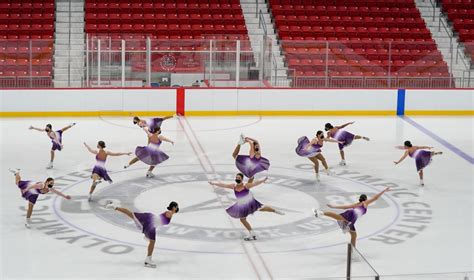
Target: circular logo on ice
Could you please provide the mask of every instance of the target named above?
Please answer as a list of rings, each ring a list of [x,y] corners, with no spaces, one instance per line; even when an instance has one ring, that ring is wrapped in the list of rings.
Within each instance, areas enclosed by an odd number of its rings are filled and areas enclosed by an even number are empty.
[[[203,242],[239,242],[246,232],[240,221],[229,216],[224,210],[236,202],[233,190],[214,187],[207,183],[209,178],[205,174],[197,172],[179,172],[161,173],[152,179],[145,178],[143,170],[125,170],[113,174],[116,182],[111,185],[99,185],[92,202],[88,202],[86,193],[90,185],[90,171],[72,173],[56,179],[56,186],[74,197],[69,201],[56,197],[52,197],[52,207],[44,205],[44,209],[36,209],[35,213],[40,211],[51,212],[61,224],[46,224],[38,229],[44,228],[46,234],[55,234],[55,238],[69,242],[67,237],[58,238],[56,234],[74,234],[80,237],[111,242],[117,246],[136,246],[137,227],[132,220],[119,212],[104,209],[103,206],[108,199],[135,212],[148,212],[159,214],[165,211],[168,204],[173,200],[180,203],[180,212],[173,219],[170,225],[157,228],[157,237],[174,239],[187,249],[188,241]],[[341,205],[351,204],[357,201],[360,194],[364,193],[371,197],[387,186],[391,187],[392,191],[384,195],[369,207],[367,215],[357,222],[358,238],[389,244],[397,244],[412,238],[426,229],[431,220],[432,213],[430,205],[421,201],[419,192],[376,177],[345,169],[339,170],[332,176],[322,176],[320,184],[313,180],[312,166],[303,164],[292,168],[271,167],[274,174],[269,176],[268,182],[252,189],[253,196],[263,204],[273,207],[285,213],[284,216],[266,212],[257,212],[247,218],[261,242],[282,242],[286,240],[293,246],[290,250],[301,250],[335,245],[321,237],[327,234],[330,241],[340,229],[335,221],[326,218],[316,219],[311,212],[312,207],[328,210],[326,204]],[[235,177],[235,172],[223,172],[216,175],[214,179],[230,183]],[[173,170],[183,170],[183,166],[176,166]],[[332,209],[336,214],[345,210]],[[44,223],[52,222],[45,219]]]
[[[167,54],[161,57],[160,64],[161,68],[166,71],[171,71],[176,67],[177,63],[176,58],[172,55]]]

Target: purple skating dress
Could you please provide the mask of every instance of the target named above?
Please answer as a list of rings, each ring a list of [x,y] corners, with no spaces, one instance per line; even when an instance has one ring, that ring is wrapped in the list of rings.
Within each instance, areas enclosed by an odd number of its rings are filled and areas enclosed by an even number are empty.
[[[23,193],[22,192],[22,197],[29,202],[34,205],[36,202],[39,195],[40,194],[42,194],[39,189],[31,189],[27,191]],[[32,185],[36,184],[35,182],[27,181],[19,181],[18,186],[20,190],[23,190],[27,188]]]
[[[364,215],[367,211],[367,210],[368,209],[361,205],[351,209],[347,210],[339,215],[345,218],[348,222],[342,221],[338,221],[339,226],[340,226],[343,231],[343,232],[347,232],[348,230],[356,232],[355,225],[355,221],[356,223],[357,219]]]
[[[340,129],[336,131],[332,137],[333,138],[338,141],[343,142],[342,144],[340,143],[338,143],[339,149],[343,151],[344,147],[351,145],[355,137],[355,135],[349,132]]]
[[[61,149],[62,139],[62,135],[63,131],[61,130],[59,130],[55,132],[57,136],[59,143],[57,143],[48,133],[48,137],[52,140],[52,148],[53,152],[55,150],[61,151],[62,147]]]
[[[98,155],[96,155],[96,162],[92,171],[92,174],[96,174],[101,178],[109,182],[110,183],[112,183],[112,180],[108,174],[106,168],[105,169],[105,164],[106,160],[100,160],[98,157]]]
[[[251,178],[256,174],[258,173],[269,169],[270,164],[269,160],[263,157],[258,157],[260,158],[255,157],[251,158],[250,156],[240,155],[238,155],[235,162],[237,169],[246,176],[246,177]]]
[[[255,212],[263,206],[260,202],[255,199],[249,189],[246,188],[239,192],[234,188],[234,192],[237,200],[238,201],[228,208],[226,210],[229,215],[234,218],[245,218],[249,215]]]
[[[309,139],[305,136],[303,136],[298,139],[298,145],[296,148],[296,152],[299,156],[304,157],[313,157],[320,153],[321,153],[321,151],[322,145],[316,144],[311,145],[311,147],[307,148],[306,148],[309,143],[310,143]]]
[[[432,153],[429,151],[419,149],[412,153],[409,153],[409,156],[415,159],[416,167],[418,172],[423,169],[431,163],[432,159]]]
[[[161,126],[162,122],[163,122],[163,118],[151,118],[153,119],[149,119],[146,121],[148,128],[148,130],[152,133],[156,133]]]
[[[134,212],[134,221],[138,229],[140,229],[145,235],[147,239],[152,240],[156,240],[156,226],[161,226],[168,225],[172,219],[166,217],[165,212],[161,214],[157,217],[151,213],[140,213]]]
[[[150,142],[146,147],[140,147],[142,146],[137,147],[135,151],[135,155],[143,162],[149,165],[154,166],[159,164],[165,161],[170,157],[159,149],[159,148],[162,141],[157,142],[159,143],[154,143]]]

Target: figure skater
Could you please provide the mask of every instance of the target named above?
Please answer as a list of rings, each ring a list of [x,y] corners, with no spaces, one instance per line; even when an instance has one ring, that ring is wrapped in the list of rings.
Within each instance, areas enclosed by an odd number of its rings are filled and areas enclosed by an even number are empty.
[[[410,141],[405,141],[403,147],[397,147],[405,150],[404,155],[398,161],[394,161],[395,165],[399,164],[401,162],[408,156],[409,156],[415,159],[416,167],[419,174],[420,181],[420,185],[424,187],[423,176],[423,169],[430,164],[434,155],[439,155],[443,152],[427,151],[423,149],[433,149],[433,147],[423,146],[413,146]]]
[[[266,182],[267,178],[253,182],[253,179],[251,179],[245,184],[243,183],[244,175],[241,173],[237,173],[235,181],[237,183],[228,184],[217,182],[208,181],[211,185],[224,188],[233,189],[237,200],[233,205],[226,209],[227,212],[231,217],[240,219],[240,221],[248,231],[249,235],[243,239],[246,241],[256,240],[256,236],[247,220],[248,215],[252,214],[257,211],[272,212],[280,215],[284,215],[284,213],[271,207],[262,205],[260,202],[254,199],[253,195],[250,190],[252,188]]]
[[[73,126],[77,123],[73,123],[59,130],[55,131],[53,131],[52,126],[51,124],[47,124],[45,129],[38,128],[31,126],[28,128],[31,130],[44,131],[46,132],[48,137],[52,140],[52,147],[51,151],[50,162],[48,166],[45,168],[49,169],[53,169],[53,163],[55,156],[55,152],[56,150],[61,151],[63,147],[62,140],[62,136],[63,132],[64,132]]]
[[[39,182],[25,181],[21,180],[20,171],[19,169],[14,170],[10,168],[10,172],[14,173],[15,179],[15,183],[21,191],[21,195],[24,199],[28,201],[27,211],[25,225],[26,228],[30,228],[31,222],[31,217],[33,210],[35,204],[40,194],[46,194],[50,192],[54,193],[68,200],[72,198],[68,195],[66,195],[59,191],[54,188],[54,179],[50,177],[45,180],[45,182]]]
[[[170,157],[159,149],[160,146],[163,141],[168,142],[174,145],[174,142],[161,135],[161,128],[158,128],[157,133],[152,133],[145,127],[141,128],[144,130],[148,137],[148,144],[145,148],[140,146],[136,148],[135,153],[136,157],[129,162],[129,164],[125,165],[124,168],[127,168],[140,160],[150,166],[146,174],[146,178],[150,178],[154,177],[153,170],[157,165],[167,160]]]
[[[149,243],[148,245],[147,256],[144,262],[145,267],[156,268],[156,264],[152,260],[152,254],[153,254],[156,237],[156,226],[164,226],[169,224],[174,214],[179,213],[179,207],[177,202],[172,201],[167,208],[168,211],[166,211],[157,216],[151,213],[143,213],[133,212],[128,209],[115,206],[112,201],[108,201],[105,206],[106,209],[112,209],[116,211],[120,212],[126,215],[134,221],[138,229],[142,231]]]
[[[351,122],[338,126],[333,126],[329,123],[325,123],[325,131],[327,131],[327,138],[333,138],[336,140],[341,141],[344,143],[338,145],[339,147],[341,159],[340,165],[345,167],[346,163],[345,160],[344,147],[346,147],[352,144],[353,140],[362,139],[367,140],[365,141],[369,141],[371,140],[367,137],[358,135],[355,135],[342,129],[349,125],[353,124],[355,122]]]
[[[133,121],[134,124],[139,126],[140,128],[147,127],[151,133],[156,133],[161,126],[162,122],[168,119],[174,118],[177,116],[175,115],[171,116],[166,116],[162,118],[153,118],[146,120],[140,119],[138,116],[134,116]]]
[[[249,137],[245,137],[241,134],[241,138],[232,155],[235,160],[236,168],[248,178],[253,178],[255,174],[263,171],[268,170],[270,165],[269,160],[261,156],[261,149],[260,145],[258,141]],[[240,147],[246,143],[248,143],[250,146],[249,156],[245,155],[239,155]]]
[[[336,220],[339,225],[344,233],[349,232],[351,237],[351,243],[355,248],[357,235],[356,231],[355,226],[356,221],[367,212],[367,209],[370,204],[379,199],[381,195],[390,190],[388,187],[373,197],[367,200],[367,195],[364,194],[360,195],[359,202],[349,205],[345,205],[337,206],[329,204],[327,206],[331,208],[338,209],[349,209],[340,214],[338,214],[333,212],[321,211],[313,208],[313,212],[316,218],[319,218],[323,216],[326,216]]]
[[[84,145],[88,151],[95,155],[96,155],[96,162],[93,169],[91,177],[93,181],[90,190],[88,200],[89,202],[92,201],[92,195],[97,185],[102,182],[102,179],[112,184],[112,180],[108,174],[105,165],[106,160],[108,156],[114,156],[131,155],[131,152],[123,153],[116,153],[108,151],[105,151],[106,145],[104,141],[99,141],[97,144],[97,150],[90,148],[84,141]]]
[[[319,172],[319,160],[322,163],[328,175],[332,175],[327,164],[326,160],[322,154],[321,148],[323,147],[324,142],[332,142],[341,144],[345,143],[334,139],[324,138],[324,133],[321,131],[317,131],[316,136],[311,141],[305,136],[298,138],[298,144],[296,148],[296,152],[299,156],[303,157],[307,157],[312,163],[313,161],[317,181],[321,180],[320,179]]]

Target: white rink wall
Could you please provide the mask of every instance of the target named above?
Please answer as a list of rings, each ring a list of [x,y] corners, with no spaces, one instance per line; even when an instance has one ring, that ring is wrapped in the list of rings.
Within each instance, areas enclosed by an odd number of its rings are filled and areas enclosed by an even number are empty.
[[[0,116],[15,117],[28,117],[30,112],[41,113],[45,116],[58,116],[71,114],[88,116],[94,113],[99,113],[103,115],[124,115],[130,112],[148,112],[152,113],[167,112],[177,112],[189,115],[233,115],[237,114],[290,115],[395,115],[397,110],[404,109],[408,114],[459,115],[473,115],[474,99],[474,89],[455,90],[429,89],[424,90],[412,89],[407,89],[403,101],[399,97],[399,89],[326,89],[240,88],[185,88],[180,101],[178,89],[153,89],[131,88],[128,89],[49,89],[27,90],[0,90]]]

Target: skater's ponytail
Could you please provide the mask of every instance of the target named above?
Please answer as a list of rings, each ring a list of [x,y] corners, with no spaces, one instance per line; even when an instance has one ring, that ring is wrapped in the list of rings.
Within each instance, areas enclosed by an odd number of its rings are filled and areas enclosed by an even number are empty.
[[[407,140],[407,141],[404,142],[404,146],[408,147],[412,147],[412,146],[411,142]]]
[[[135,116],[134,115],[133,122],[135,124],[136,124],[140,121],[139,117]]]
[[[361,194],[363,195],[360,195],[359,202],[363,202],[367,200],[367,196],[365,194]]]

